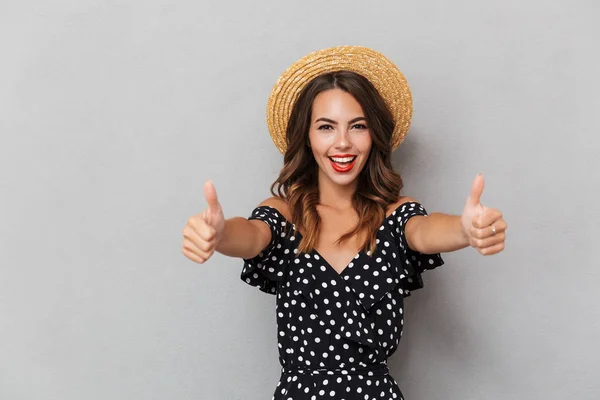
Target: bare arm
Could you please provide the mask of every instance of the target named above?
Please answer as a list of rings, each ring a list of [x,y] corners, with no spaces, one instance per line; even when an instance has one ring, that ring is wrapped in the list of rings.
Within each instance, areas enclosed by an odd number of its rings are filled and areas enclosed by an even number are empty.
[[[240,217],[235,217],[225,221],[224,234],[216,249],[220,253],[228,256],[244,258],[252,258],[258,255],[261,251],[267,247],[271,240],[271,231],[265,222],[258,220],[250,220]],[[283,200],[276,197],[272,197],[262,202],[259,206],[269,206],[275,208],[285,219],[290,220],[290,215],[287,203]]]
[[[460,216],[451,215],[442,213],[432,213],[427,216],[415,216],[409,219],[405,228],[405,234],[408,245],[412,249],[425,254],[431,254],[455,251],[469,246],[469,239],[463,232]]]
[[[183,254],[194,262],[205,263],[212,255],[216,251],[228,256],[250,259],[256,256],[267,247],[271,240],[271,230],[265,222],[257,220],[250,220],[240,217],[235,217],[225,220],[213,183],[207,180],[204,189],[208,207],[201,213],[190,217],[182,232],[184,238],[182,249]],[[282,200],[277,198],[270,198],[259,204],[274,207],[287,218],[289,214],[286,203]]]
[[[215,250],[226,256],[243,258],[247,259],[252,258],[259,254],[269,243],[271,239],[271,232],[268,226],[264,222],[256,220],[251,220],[241,217],[235,217],[225,220],[224,228],[222,237]]]
[[[480,173],[473,182],[470,194],[466,202],[462,215],[458,216],[441,213],[433,213],[427,216],[415,216],[409,219],[405,227],[405,236],[410,248],[425,254],[430,254],[455,251],[470,246],[484,255],[491,255],[504,251],[507,225],[500,210],[484,206],[480,202],[480,198],[484,185],[483,177]],[[409,201],[415,201],[409,197]]]

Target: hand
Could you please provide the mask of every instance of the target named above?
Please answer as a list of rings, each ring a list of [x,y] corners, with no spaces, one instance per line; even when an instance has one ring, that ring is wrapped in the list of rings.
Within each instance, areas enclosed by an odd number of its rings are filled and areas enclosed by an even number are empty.
[[[472,185],[470,195],[467,199],[461,218],[463,233],[469,241],[470,246],[476,248],[482,255],[490,255],[498,253],[504,249],[505,245],[505,232],[508,227],[499,210],[483,206],[480,202],[480,198],[484,187],[484,180],[482,175],[478,174]]]
[[[211,257],[220,241],[222,237],[224,229],[225,221],[221,206],[218,200],[215,188],[211,181],[206,181],[204,188],[205,198],[209,206],[202,213],[190,217],[182,233],[184,237],[182,253],[188,258],[199,263],[203,263]]]

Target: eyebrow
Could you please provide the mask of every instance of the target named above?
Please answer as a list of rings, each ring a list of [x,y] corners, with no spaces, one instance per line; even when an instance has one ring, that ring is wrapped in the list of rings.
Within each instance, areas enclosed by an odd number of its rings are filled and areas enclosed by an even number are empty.
[[[315,123],[322,121],[337,125],[337,122],[333,120],[323,117],[322,117],[315,120]],[[357,117],[349,121],[348,123],[351,124],[362,120],[366,121],[366,118],[361,116],[362,117]]]

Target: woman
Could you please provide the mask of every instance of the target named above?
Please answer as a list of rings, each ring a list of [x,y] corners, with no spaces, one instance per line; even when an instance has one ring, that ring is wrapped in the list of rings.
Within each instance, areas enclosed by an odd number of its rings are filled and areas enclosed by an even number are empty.
[[[261,203],[248,219],[238,217],[225,220],[212,183],[206,182],[205,191],[208,207],[204,212],[191,218],[184,229],[183,254],[195,262],[204,263],[215,252],[245,259],[241,278],[265,292],[277,295],[278,342],[282,376],[272,399],[403,399],[402,393],[387,368],[387,359],[398,347],[403,327],[403,298],[423,286],[421,273],[444,264],[440,254],[471,246],[488,256],[504,249],[506,223],[498,210],[483,207],[479,201],[483,188],[483,176],[477,175],[461,216],[434,213],[429,215],[415,199],[399,195],[402,185],[401,177],[391,169],[390,154],[404,139],[410,122],[412,103],[407,84],[400,71],[381,54],[362,47],[337,47],[312,53],[292,65],[281,77],[272,92],[268,108],[268,125],[274,142],[284,154],[284,165],[271,190],[274,196]]]

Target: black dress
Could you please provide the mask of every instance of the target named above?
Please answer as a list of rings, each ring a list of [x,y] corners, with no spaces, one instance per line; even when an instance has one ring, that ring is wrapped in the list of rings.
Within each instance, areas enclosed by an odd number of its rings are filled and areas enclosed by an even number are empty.
[[[416,215],[428,215],[423,206],[415,202],[407,202],[398,206],[392,214],[386,217],[377,234],[377,248],[373,255],[361,250],[340,274],[316,251],[299,255],[297,248],[301,235],[275,208],[264,206],[257,207],[249,218],[264,221],[271,229],[272,239],[267,248],[253,259],[245,259],[241,277],[247,283],[276,296],[277,334],[282,375],[273,395],[273,400],[338,400],[403,399],[403,395],[387,367],[387,360],[396,350],[402,335],[403,321],[403,298],[410,295],[410,291],[424,287],[421,273],[444,264],[440,254],[422,254],[407,247],[404,228],[409,218]]]

